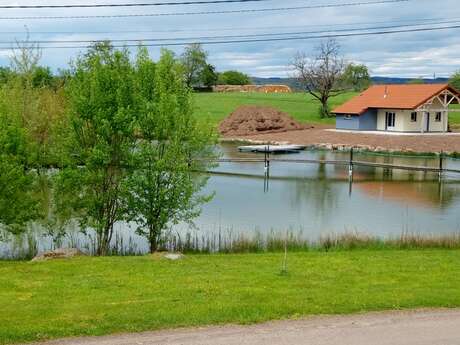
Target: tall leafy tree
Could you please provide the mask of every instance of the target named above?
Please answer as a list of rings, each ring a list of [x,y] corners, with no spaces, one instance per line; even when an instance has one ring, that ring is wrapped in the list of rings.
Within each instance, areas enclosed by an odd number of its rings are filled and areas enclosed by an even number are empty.
[[[31,221],[40,221],[48,214],[50,201],[45,198],[44,189],[49,189],[49,174],[44,173],[57,158],[56,142],[58,129],[63,124],[64,116],[65,100],[62,90],[52,90],[46,85],[36,89],[33,84],[33,75],[38,69],[38,64],[41,53],[36,45],[26,41],[18,45],[11,57],[12,69],[7,69],[7,76],[0,88],[0,223],[11,231],[16,233],[25,229],[25,225]]]
[[[218,84],[223,85],[246,85],[251,84],[251,78],[247,75],[241,72],[237,71],[230,70],[219,74],[218,83]]]
[[[349,63],[345,68],[343,74],[341,78],[341,82],[344,88],[359,92],[364,90],[371,85],[371,78],[367,66],[363,64],[359,64]]]
[[[67,167],[63,169],[58,178],[59,202],[61,207],[70,206],[74,212],[74,216],[78,218],[83,229],[94,229],[97,235],[97,254],[104,255],[108,253],[115,223],[127,219],[123,203],[125,192],[125,183],[131,164],[136,140],[135,135],[136,123],[139,112],[139,105],[136,87],[135,69],[132,64],[127,50],[116,50],[108,43],[100,43],[91,48],[86,54],[78,58],[72,69],[72,76],[67,87],[67,93],[69,98],[71,130],[69,134],[68,151],[69,162]]]
[[[146,59],[144,53],[138,61],[138,80],[154,80],[154,89],[151,88],[151,84],[139,83],[142,89],[142,108],[140,120],[140,138],[136,151],[135,168],[129,179],[129,208],[133,219],[138,226],[136,231],[147,238],[150,245],[150,251],[155,252],[158,248],[161,234],[168,226],[182,222],[191,222],[200,212],[200,205],[211,198],[200,193],[207,180],[205,176],[197,174],[196,171],[208,168],[213,157],[215,138],[211,129],[202,123],[198,123],[193,116],[191,93],[184,81],[181,67],[175,62],[171,52],[163,51],[161,58],[155,67]]]
[[[208,63],[202,71],[200,77],[201,84],[207,87],[211,87],[216,85],[218,80],[218,74],[217,74],[214,66]]]
[[[13,116],[0,113],[0,227],[4,227],[8,231],[16,234],[22,231],[27,223],[37,218],[39,214],[35,196],[36,188],[36,173],[28,168],[27,163],[27,143],[24,131],[18,119]]]
[[[187,86],[191,87],[196,85],[200,83],[200,78],[204,69],[207,67],[207,54],[204,50],[200,44],[189,44],[185,49],[180,59],[184,69],[184,75]]]

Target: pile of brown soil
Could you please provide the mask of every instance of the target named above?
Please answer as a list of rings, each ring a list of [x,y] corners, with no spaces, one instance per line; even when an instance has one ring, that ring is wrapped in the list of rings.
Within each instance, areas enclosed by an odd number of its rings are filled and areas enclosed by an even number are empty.
[[[296,121],[288,114],[271,107],[255,106],[246,105],[240,107],[236,110],[220,124],[219,129],[220,133],[227,137],[244,136],[267,133],[275,133],[303,129],[306,127]]]

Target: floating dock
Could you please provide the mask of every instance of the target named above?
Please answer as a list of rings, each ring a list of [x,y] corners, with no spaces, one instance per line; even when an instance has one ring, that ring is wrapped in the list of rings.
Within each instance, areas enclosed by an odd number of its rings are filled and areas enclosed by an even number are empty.
[[[298,145],[251,145],[249,146],[239,146],[238,149],[241,152],[265,153],[274,153],[272,154],[281,153],[298,153],[298,152],[306,149],[306,146]]]

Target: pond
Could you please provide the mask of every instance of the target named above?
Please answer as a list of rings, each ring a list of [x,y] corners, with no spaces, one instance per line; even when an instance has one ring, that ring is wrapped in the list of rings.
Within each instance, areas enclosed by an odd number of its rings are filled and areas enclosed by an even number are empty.
[[[204,207],[202,215],[197,221],[198,228],[213,231],[218,227],[230,228],[242,232],[281,230],[288,228],[302,231],[305,236],[314,240],[323,234],[356,231],[379,236],[397,235],[405,231],[421,233],[451,233],[460,230],[460,175],[445,174],[440,184],[437,173],[397,170],[369,167],[354,167],[353,181],[350,185],[347,166],[272,162],[270,166],[270,177],[268,181],[268,192],[264,186],[264,163],[223,163],[215,170],[225,174],[213,175],[208,182],[207,190],[216,192],[214,200]],[[438,157],[418,157],[398,156],[364,153],[355,153],[354,159],[364,161],[418,166],[439,167]],[[316,151],[304,151],[297,154],[277,155],[273,158],[297,159],[348,160],[350,154],[346,152]],[[255,157],[255,153],[240,153],[235,145],[222,145],[224,158],[236,158]],[[447,159],[444,164],[445,168],[460,169],[460,160]]]
[[[224,235],[229,236],[291,232],[299,234],[306,239],[314,241],[325,235],[355,232],[381,237],[399,236],[403,233],[426,234],[451,234],[460,231],[460,174],[445,173],[440,183],[437,173],[398,170],[370,167],[355,167],[351,183],[349,179],[348,166],[272,162],[270,166],[270,179],[265,179],[264,162],[236,163],[222,163],[211,172],[205,193],[215,193],[214,200],[203,206],[202,215],[195,220],[195,228],[181,223],[170,231],[183,237],[186,232],[196,237],[207,238]],[[405,165],[439,167],[439,158],[434,156],[403,156],[366,153],[355,153],[355,160]],[[148,249],[145,239],[134,234],[134,226],[127,224],[117,224],[117,241],[123,241],[121,245],[142,253]],[[287,159],[348,160],[349,152],[306,150],[296,154],[282,154],[271,157]],[[222,158],[263,158],[265,154],[241,153],[235,144],[221,144]],[[90,240],[75,229],[63,244],[89,248]],[[13,251],[11,242],[0,244],[0,256],[13,256],[18,247],[27,246],[27,240],[16,241]],[[53,246],[51,239],[37,235],[36,242],[40,250],[47,249]],[[454,169],[460,169],[460,160],[445,158],[444,167]]]

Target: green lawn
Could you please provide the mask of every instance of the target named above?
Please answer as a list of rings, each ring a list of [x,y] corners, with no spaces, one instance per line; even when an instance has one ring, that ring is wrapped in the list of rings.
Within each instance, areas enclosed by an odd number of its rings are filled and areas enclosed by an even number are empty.
[[[452,128],[458,130],[460,130],[460,111],[454,111],[456,112],[451,112],[449,115],[449,123],[450,123]],[[456,105],[452,105],[451,108],[456,110],[460,110],[460,105],[454,104]]]
[[[209,119],[213,124],[217,124],[221,121],[237,108],[242,105],[250,105],[271,106],[288,113],[300,122],[335,124],[335,118],[321,119],[319,116],[318,110],[320,103],[312,98],[313,97],[305,93],[275,94],[251,93],[196,93],[194,98],[195,100],[195,114],[200,118]],[[345,93],[331,99],[330,104],[332,108],[343,103],[357,93]]]
[[[38,263],[20,262],[0,262],[0,344],[5,344],[81,335],[99,335],[120,332],[133,332],[175,327],[228,323],[248,323],[318,314],[350,313],[377,310],[428,307],[460,307],[460,252],[455,250],[357,250],[345,252],[311,252],[288,254],[288,275],[280,275],[283,254],[211,255],[192,255],[179,262],[172,262],[147,256],[139,257],[80,258],[71,260]]]

